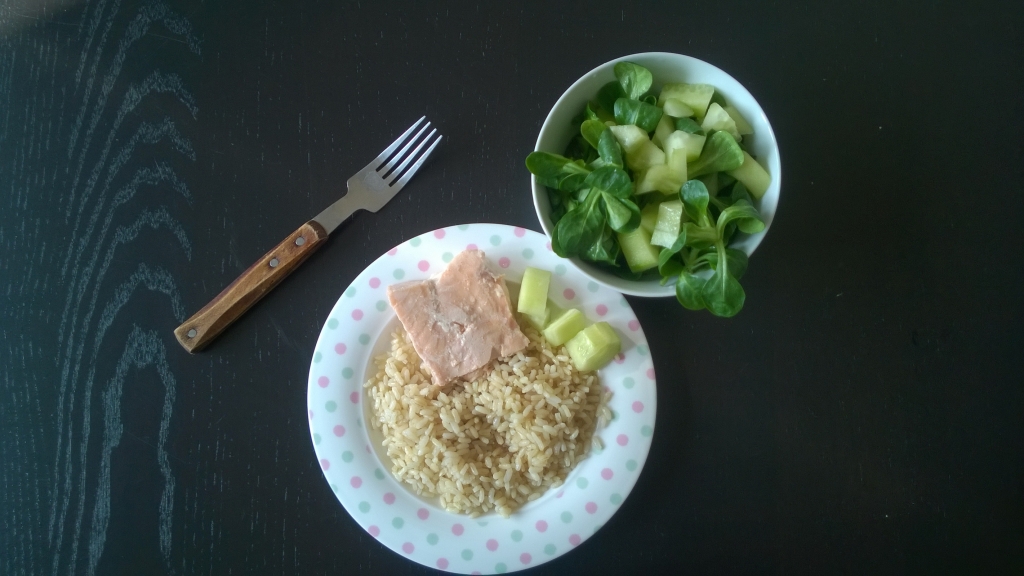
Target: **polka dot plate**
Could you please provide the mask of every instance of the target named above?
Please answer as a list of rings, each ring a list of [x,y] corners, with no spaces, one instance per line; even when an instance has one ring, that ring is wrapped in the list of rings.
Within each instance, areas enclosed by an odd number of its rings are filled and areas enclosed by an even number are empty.
[[[656,412],[655,375],[647,341],[632,309],[622,295],[587,279],[565,260],[553,253],[545,235],[520,228],[494,224],[468,224],[435,230],[409,240],[387,252],[365,269],[341,295],[320,333],[310,369],[308,384],[308,419],[315,451],[326,480],[345,509],[369,534],[396,553],[424,565],[455,573],[485,574],[511,572],[535,566],[579,547],[613,515],[633,488],[649,452]],[[580,308],[590,321],[606,320],[622,338],[624,351],[599,373],[603,385],[612,390],[613,421],[596,433],[605,445],[575,467],[564,483],[505,519],[494,513],[476,518],[453,514],[420,497],[394,479],[365,423],[362,386],[375,354],[388,350],[390,331],[399,324],[386,298],[386,286],[396,282],[427,278],[439,272],[461,250],[476,247],[485,251],[489,261],[517,283],[528,265],[553,272],[549,296],[558,306]]]

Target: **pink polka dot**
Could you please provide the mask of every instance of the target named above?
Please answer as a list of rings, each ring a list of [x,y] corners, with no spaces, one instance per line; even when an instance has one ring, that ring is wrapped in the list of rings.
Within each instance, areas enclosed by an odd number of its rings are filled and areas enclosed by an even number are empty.
[[[608,313],[608,309],[606,305],[602,304],[599,304],[596,308],[595,310],[598,315],[603,317],[604,316]]]
[[[362,480],[359,476],[355,476],[351,478],[350,483],[353,488],[357,488],[358,489],[362,484]]]
[[[374,277],[369,280],[369,286],[374,289],[376,289],[380,287],[381,283],[380,279],[376,277]]]
[[[353,319],[358,321],[362,319],[364,314],[363,313],[360,309],[354,309],[351,315]]]
[[[563,295],[566,300],[570,300],[574,299],[576,294],[574,290],[570,288],[566,288],[563,292]]]
[[[642,402],[638,401],[634,401],[632,405],[633,412],[640,413],[644,410],[644,406]]]
[[[640,329],[640,325],[638,321],[634,319],[635,320],[630,320],[628,324],[628,328],[632,331],[636,331]]]
[[[478,250],[478,247],[475,243],[471,243],[466,246],[466,250]]]
[[[412,554],[415,548],[413,544],[409,542],[407,542],[402,545],[402,549],[404,553],[408,554]]]
[[[441,239],[445,237],[445,231],[442,229],[438,229],[433,232],[434,236],[438,239]]]
[[[520,560],[522,564],[527,565],[531,563],[532,559],[531,555],[528,553],[524,553],[520,555]]]
[[[514,235],[521,238],[521,237],[525,236],[526,230],[523,228],[519,227],[515,227],[514,230]]]
[[[457,523],[452,526],[451,532],[456,536],[461,536],[464,532],[464,527],[460,524]]]
[[[601,473],[602,478],[606,480],[610,480],[613,476],[613,471],[609,468],[604,468]]]
[[[429,516],[429,512],[428,510],[424,508],[420,508],[417,512],[417,516],[422,520],[426,520]]]
[[[656,379],[655,378],[655,372],[653,368],[649,368],[646,372],[647,377],[652,380]]]
[[[308,418],[313,420],[314,414],[312,410],[309,410],[308,413]]]
[[[570,545],[577,546],[581,543],[581,537],[577,534],[572,534],[569,538]]]
[[[333,433],[338,437],[342,437],[346,433],[346,429],[341,425],[336,425],[333,429]]]
[[[590,514],[592,514],[596,513],[597,509],[597,507],[596,503],[592,502],[588,502],[585,506],[586,511]]]
[[[321,466],[323,470],[328,470],[330,467],[330,462],[326,459],[321,459],[320,462]]]
[[[470,573],[470,574],[475,575],[480,575],[483,573],[479,572],[481,571],[475,570]]]
[[[425,260],[421,260],[418,264],[418,266],[419,270],[424,271],[424,272],[428,270],[430,265],[429,266],[429,262]]]
[[[548,251],[552,251],[552,247],[551,242],[547,242],[546,244],[546,248]]]
[[[508,268],[510,265],[510,259],[506,257],[501,257],[498,261],[499,266],[502,268]]]
[[[449,564],[448,560],[444,558],[439,558],[436,564],[439,568],[443,570],[447,569],[447,568]]]
[[[623,434],[619,434],[616,439],[616,442],[621,446],[625,446],[627,445],[629,440],[627,435]]]
[[[625,359],[625,355],[624,354],[620,352],[615,356],[614,361],[614,362],[618,364],[622,364],[623,363]]]
[[[329,384],[329,379],[325,376],[321,376],[318,380],[318,385],[322,388],[326,388]]]
[[[368,527],[368,531],[371,536],[375,538],[379,536],[380,532],[379,528],[374,525],[372,525]]]
[[[343,343],[337,343],[334,348],[336,353],[340,355],[344,354],[347,350],[347,346]]]
[[[498,548],[498,543],[495,539],[490,539],[486,542],[486,546],[488,550],[493,552],[494,551]]]
[[[389,492],[384,495],[383,499],[386,504],[390,505],[394,503],[396,499],[395,495]]]
[[[396,247],[388,251],[387,254],[390,256],[394,256],[396,253],[397,255],[398,248]]]
[[[544,532],[548,529],[548,524],[543,520],[538,520],[535,526],[536,528],[539,532]]]
[[[359,392],[352,392],[350,395],[350,401],[354,404],[358,404],[360,397]]]
[[[372,453],[371,452],[371,449],[369,445],[365,445],[365,449],[368,454]]]
[[[565,491],[561,490],[560,491],[556,493],[556,498],[560,498],[563,496],[564,492]]]

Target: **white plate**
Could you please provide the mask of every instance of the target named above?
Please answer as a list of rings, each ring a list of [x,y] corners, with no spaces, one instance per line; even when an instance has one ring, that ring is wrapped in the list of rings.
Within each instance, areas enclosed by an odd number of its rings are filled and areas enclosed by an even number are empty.
[[[515,571],[544,563],[580,545],[607,522],[633,488],[649,452],[656,412],[655,374],[645,335],[624,296],[589,279],[552,252],[545,236],[532,231],[498,224],[469,224],[436,230],[412,239],[387,252],[366,268],[340,296],[321,332],[310,368],[308,384],[308,419],[315,450],[326,479],[346,510],[368,533],[395,552],[421,564],[456,573],[498,573]],[[623,352],[599,373],[603,385],[614,391],[610,406],[615,416],[607,427],[596,432],[606,446],[580,463],[562,485],[518,510],[507,520],[493,513],[474,519],[447,511],[421,498],[396,481],[374,448],[364,419],[363,386],[378,340],[388,340],[396,316],[386,300],[386,286],[394,282],[426,278],[442,270],[456,253],[475,246],[485,251],[488,260],[502,269],[508,279],[519,282],[527,265],[553,271],[550,296],[558,306],[581,308],[590,321],[606,320],[623,339]]]

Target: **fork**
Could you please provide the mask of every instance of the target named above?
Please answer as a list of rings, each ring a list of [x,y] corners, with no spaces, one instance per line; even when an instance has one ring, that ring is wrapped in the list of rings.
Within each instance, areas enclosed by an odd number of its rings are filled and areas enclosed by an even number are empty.
[[[207,345],[293,271],[324,243],[331,233],[359,209],[377,212],[402,189],[417,172],[441,140],[441,136],[433,129],[426,133],[431,124],[423,116],[416,122],[378,156],[347,181],[347,193],[286,238],[245,271],[204,307],[173,331],[180,344],[191,353],[195,353]]]

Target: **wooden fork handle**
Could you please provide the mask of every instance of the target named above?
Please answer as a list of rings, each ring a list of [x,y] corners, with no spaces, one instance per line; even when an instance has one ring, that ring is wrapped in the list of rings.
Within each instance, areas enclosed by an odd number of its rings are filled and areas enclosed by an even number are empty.
[[[207,345],[293,271],[315,251],[328,237],[328,232],[316,221],[312,220],[304,224],[246,270],[211,301],[174,331],[176,338],[185,349],[191,353],[197,352]]]

